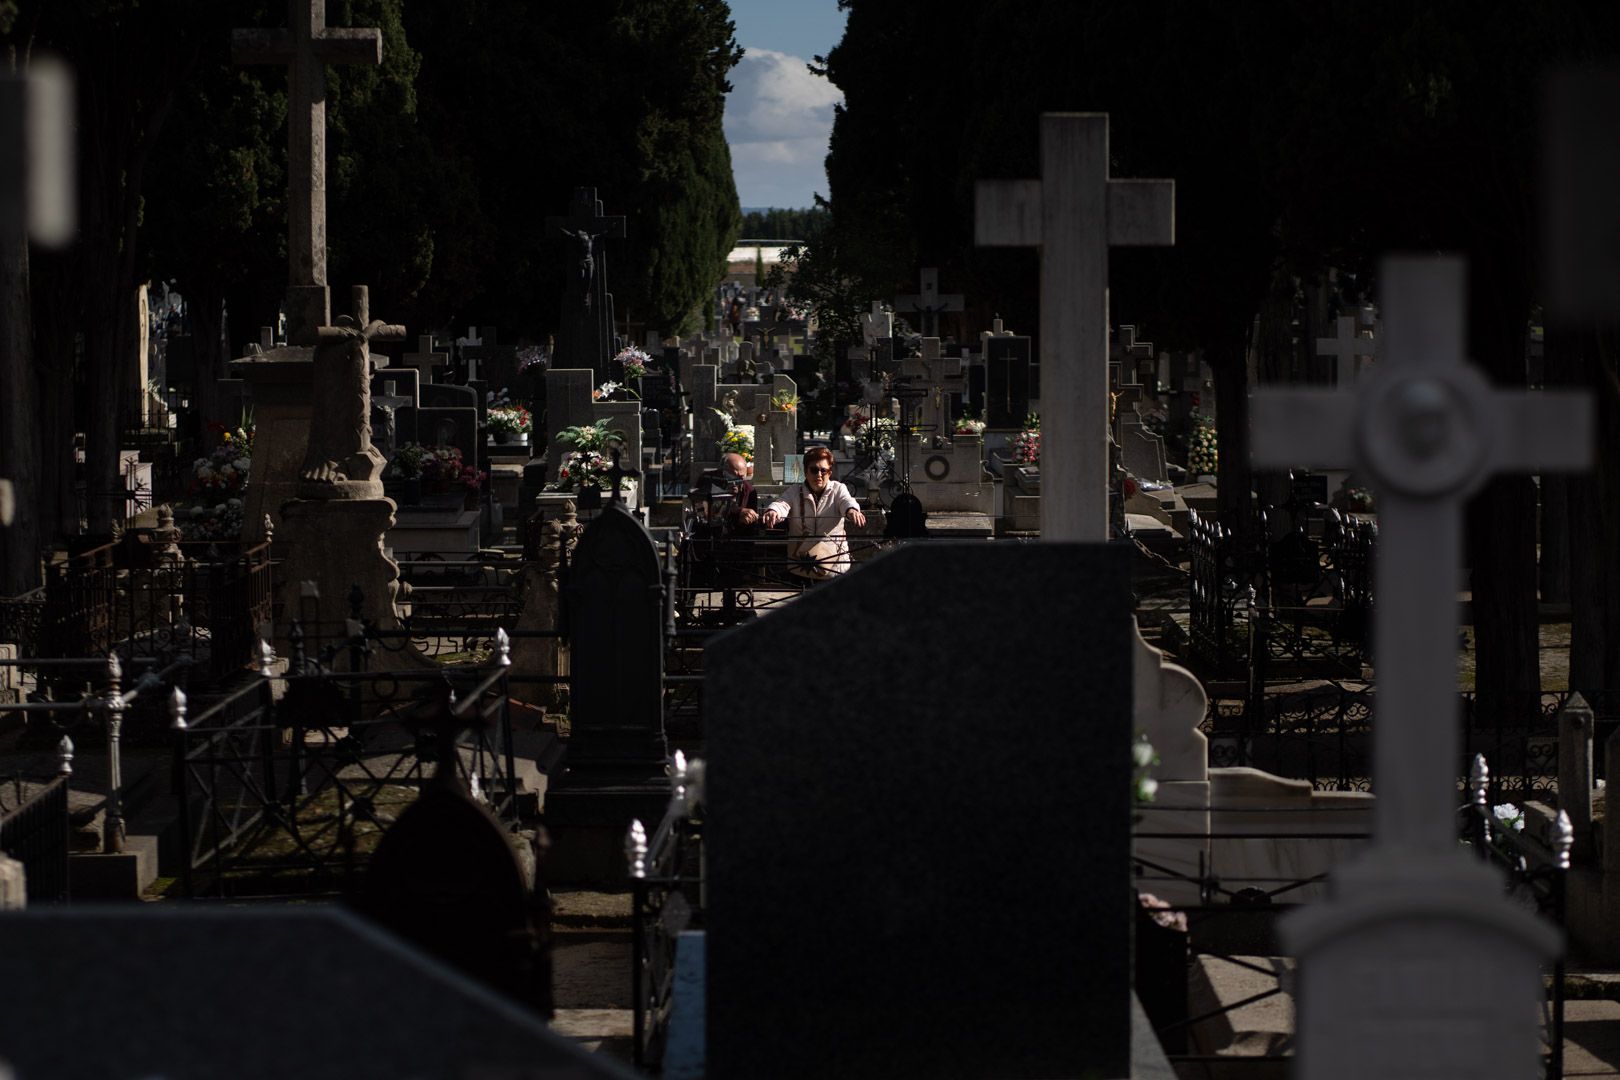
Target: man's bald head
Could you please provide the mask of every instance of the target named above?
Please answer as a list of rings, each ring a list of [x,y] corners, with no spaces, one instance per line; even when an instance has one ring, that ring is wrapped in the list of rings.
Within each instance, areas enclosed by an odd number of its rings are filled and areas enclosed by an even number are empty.
[[[741,454],[733,452],[722,455],[722,465],[725,472],[740,478],[745,478],[748,474],[748,469],[746,461]]]

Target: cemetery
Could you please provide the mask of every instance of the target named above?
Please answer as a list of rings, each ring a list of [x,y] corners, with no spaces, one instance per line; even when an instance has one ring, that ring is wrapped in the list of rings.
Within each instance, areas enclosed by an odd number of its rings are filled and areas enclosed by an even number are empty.
[[[1620,17],[1583,6],[1536,27],[1324,11],[1053,9],[1006,26],[975,6],[839,5],[844,38],[805,75],[837,87],[822,199],[801,217],[741,206],[727,107],[744,3],[459,9],[394,1],[186,5],[183,16],[24,0],[0,7],[0,378],[0,876],[0,1075],[813,1078],[1620,1078],[1620,830],[1606,823],[1606,779],[1620,768],[1620,409],[1613,350],[1620,311],[1620,65]],[[938,87],[895,60],[961,54],[974,56]],[[1255,56],[1252,87],[1211,57],[1229,46]]]

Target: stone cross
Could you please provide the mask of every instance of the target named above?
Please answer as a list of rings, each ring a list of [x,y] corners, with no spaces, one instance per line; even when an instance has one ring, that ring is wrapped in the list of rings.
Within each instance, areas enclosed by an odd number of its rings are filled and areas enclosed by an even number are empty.
[[[963,296],[959,294],[940,295],[937,268],[928,267],[920,270],[919,281],[919,293],[897,298],[895,311],[917,312],[922,315],[921,330],[925,337],[934,337],[938,335],[938,315],[942,312],[959,312],[963,310]]]
[[[448,354],[435,352],[433,346],[433,337],[429,335],[420,335],[418,339],[418,351],[414,353],[406,353],[401,358],[401,366],[418,369],[420,384],[425,385],[431,382],[433,369],[446,364],[450,358]]]
[[[1041,253],[1040,340],[1042,455],[1041,533],[1044,541],[1104,541],[1108,538],[1110,461],[1108,442],[1108,251],[1111,246],[1171,245],[1174,241],[1174,182],[1169,180],[1116,180],[1109,178],[1108,119],[1106,114],[1048,113],[1041,117],[1042,176],[1039,180],[979,181],[976,196],[976,242],[980,245],[1040,247]]]
[[[381,64],[382,33],[376,28],[335,29],[326,27],[325,0],[288,0],[289,30],[238,29],[232,31],[232,57],[237,64],[274,64],[288,67],[288,234],[289,284],[287,298],[288,344],[313,345],[317,329],[331,322],[326,259],[326,64]]]
[[[625,469],[621,466],[622,449],[618,446],[611,446],[609,450],[611,465],[606,474],[612,483],[610,501],[615,502],[623,501],[621,493],[621,485],[624,480],[638,478],[642,475],[640,470],[635,468]]]
[[[1455,829],[1460,761],[1456,680],[1456,586],[1462,551],[1462,510],[1466,497],[1497,470],[1578,469],[1590,460],[1592,402],[1578,393],[1510,393],[1494,390],[1463,357],[1465,265],[1459,258],[1387,258],[1380,273],[1385,299],[1386,361],[1353,392],[1258,390],[1252,398],[1254,464],[1264,467],[1352,465],[1372,483],[1379,505],[1376,624],[1379,712],[1374,754],[1376,844],[1366,858],[1339,873],[1335,900],[1284,925],[1302,961],[1301,1061],[1304,1080],[1375,1075],[1506,1077],[1533,1065],[1536,1044],[1534,998],[1541,991],[1536,959],[1557,947],[1552,929],[1511,908],[1482,864],[1459,853]],[[1415,1034],[1394,1048],[1366,1038],[1367,1026],[1392,1013]],[[1391,1061],[1420,1060],[1430,1065],[1389,1070]]]
[[[892,315],[880,301],[873,301],[870,313],[861,316],[863,335],[864,339],[869,346],[878,340],[892,337]]]
[[[1356,358],[1375,358],[1379,355],[1381,343],[1377,338],[1362,337],[1359,333],[1359,319],[1355,316],[1340,316],[1336,321],[1336,336],[1332,338],[1317,338],[1316,343],[1317,356],[1336,356],[1336,385],[1343,387],[1351,385],[1356,376]]]

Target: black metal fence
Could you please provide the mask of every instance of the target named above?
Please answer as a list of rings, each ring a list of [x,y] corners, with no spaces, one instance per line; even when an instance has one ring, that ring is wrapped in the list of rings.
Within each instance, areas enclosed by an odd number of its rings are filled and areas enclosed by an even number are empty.
[[[232,550],[208,544],[180,544],[168,553],[128,540],[87,550],[47,569],[40,634],[40,650],[61,657],[103,656],[115,651],[125,659],[191,657],[199,676],[216,679],[226,677],[250,664],[260,628],[271,619],[272,582],[269,545],[259,544]]]
[[[69,894],[68,862],[70,830],[68,793],[70,777],[63,775],[55,778],[16,809],[0,818],[0,850],[23,864],[26,876],[26,896],[29,904],[67,901]]]

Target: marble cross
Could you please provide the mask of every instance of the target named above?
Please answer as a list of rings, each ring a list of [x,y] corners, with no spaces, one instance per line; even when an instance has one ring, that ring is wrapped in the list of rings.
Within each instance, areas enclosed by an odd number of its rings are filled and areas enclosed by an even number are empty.
[[[1038,246],[1041,252],[1040,339],[1042,462],[1041,536],[1047,541],[1104,541],[1108,539],[1110,459],[1108,433],[1108,248],[1174,244],[1174,182],[1169,180],[1116,180],[1110,178],[1107,114],[1049,113],[1041,117],[1042,177],[1035,180],[979,181],[976,194],[976,243],[983,246]]]
[[[1378,358],[1381,350],[1381,341],[1375,337],[1363,337],[1359,335],[1360,321],[1356,316],[1340,316],[1336,321],[1336,337],[1315,339],[1317,356],[1332,356],[1336,358],[1336,384],[1341,387],[1349,387],[1355,380],[1357,371],[1356,358]]]
[[[1590,462],[1593,425],[1591,400],[1582,392],[1513,393],[1495,390],[1463,357],[1465,264],[1458,258],[1400,257],[1385,260],[1381,270],[1385,315],[1385,361],[1351,392],[1262,389],[1253,393],[1251,445],[1254,464],[1263,468],[1352,466],[1371,482],[1379,508],[1376,624],[1379,725],[1375,742],[1376,830],[1382,843],[1435,853],[1454,852],[1459,755],[1455,641],[1464,500],[1495,471],[1577,470]]]
[[[327,279],[325,166],[327,157],[325,104],[327,64],[381,65],[382,33],[376,28],[337,29],[325,27],[325,0],[288,0],[290,30],[238,29],[232,31],[232,57],[237,64],[274,64],[288,67],[288,245],[289,269],[287,342],[293,345],[314,345],[317,329],[330,323],[330,305]]]
[[[940,295],[937,268],[928,267],[920,269],[919,280],[919,293],[896,298],[895,311],[916,312],[922,316],[921,329],[924,337],[933,337],[938,335],[938,315],[942,312],[958,312],[963,310],[963,296],[959,294]]]
[[[419,383],[425,385],[431,382],[434,368],[446,365],[450,360],[449,354],[434,352],[432,335],[420,335],[418,339],[418,352],[404,354],[401,358],[401,366],[414,368],[419,371]]]
[[[878,340],[892,337],[892,315],[880,301],[873,301],[870,313],[861,316],[864,341],[869,345]]]

